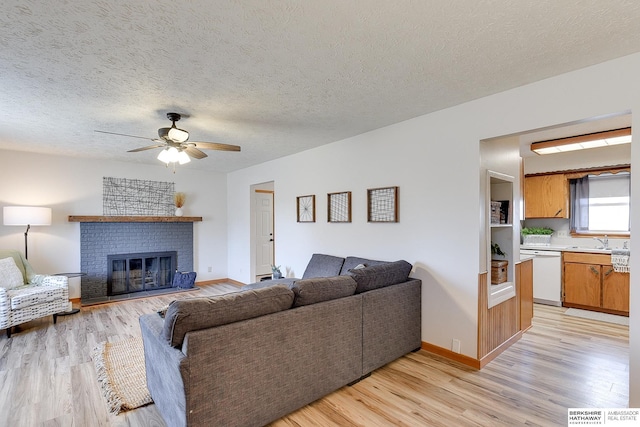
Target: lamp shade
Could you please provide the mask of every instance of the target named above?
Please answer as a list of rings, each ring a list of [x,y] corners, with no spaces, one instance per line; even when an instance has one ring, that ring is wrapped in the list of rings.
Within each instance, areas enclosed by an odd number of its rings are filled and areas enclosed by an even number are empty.
[[[8,206],[3,208],[3,225],[25,226],[28,225],[32,226],[51,225],[52,212],[51,208],[41,207],[15,206]]]

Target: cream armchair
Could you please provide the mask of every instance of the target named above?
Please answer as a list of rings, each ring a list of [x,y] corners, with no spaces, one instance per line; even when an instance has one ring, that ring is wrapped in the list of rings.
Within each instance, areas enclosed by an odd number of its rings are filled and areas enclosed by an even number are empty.
[[[68,295],[68,278],[64,276],[52,276],[35,274],[31,266],[21,253],[17,251],[0,250],[0,261],[12,257],[22,276],[23,282],[19,283],[5,281],[0,283],[0,329],[6,329],[7,337],[10,338],[12,327],[44,316],[53,315],[54,325],[56,322],[58,313],[70,310],[71,306]]]

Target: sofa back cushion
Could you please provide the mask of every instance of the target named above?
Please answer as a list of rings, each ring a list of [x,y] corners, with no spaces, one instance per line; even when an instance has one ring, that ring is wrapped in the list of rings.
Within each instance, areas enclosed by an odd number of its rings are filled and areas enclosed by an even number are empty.
[[[407,281],[412,268],[411,264],[403,260],[392,262],[356,269],[351,269],[349,273],[357,283],[356,293],[360,293],[379,288]]]
[[[335,299],[346,297],[354,294],[357,286],[355,280],[350,276],[335,276],[331,277],[306,279],[298,280],[293,284],[292,289],[295,295],[293,306],[298,307]]]
[[[354,269],[359,266],[368,267],[388,263],[387,261],[381,261],[362,258],[349,256],[345,260],[340,272],[341,275],[349,275],[349,270]]]
[[[311,259],[308,264],[302,277],[304,279],[320,277],[330,277],[339,275],[344,262],[344,258],[323,254],[313,254]]]
[[[294,293],[286,286],[280,285],[241,292],[237,292],[211,297],[204,297],[190,298],[173,301],[166,311],[163,329],[163,337],[173,347],[181,346],[186,332],[200,330],[253,318],[289,309],[293,305]]]

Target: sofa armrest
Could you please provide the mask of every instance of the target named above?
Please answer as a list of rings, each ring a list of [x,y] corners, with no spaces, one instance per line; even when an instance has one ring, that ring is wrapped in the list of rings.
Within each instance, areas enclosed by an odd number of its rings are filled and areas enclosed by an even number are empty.
[[[0,287],[0,329],[4,329],[8,326],[10,318],[10,313],[9,315],[11,305],[10,300],[8,296],[7,289]]]
[[[173,426],[186,426],[187,422],[186,405],[186,392],[188,388],[185,384],[185,378],[188,378],[188,360],[181,350],[170,346],[163,337],[162,333],[164,321],[157,313],[142,315],[139,320],[141,328],[144,348],[146,374],[147,378],[147,386],[151,396],[167,424]]]
[[[33,286],[51,286],[68,287],[68,277],[64,276],[57,276],[36,274],[32,276],[29,284]]]

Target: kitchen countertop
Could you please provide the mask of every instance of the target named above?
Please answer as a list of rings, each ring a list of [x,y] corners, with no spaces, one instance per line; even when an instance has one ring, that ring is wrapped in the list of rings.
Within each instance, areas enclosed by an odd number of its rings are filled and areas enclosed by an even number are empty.
[[[611,254],[612,249],[619,249],[621,248],[600,249],[589,247],[568,246],[550,245],[521,245],[519,249],[528,250],[553,251],[566,252],[579,252],[590,253],[607,254]]]

